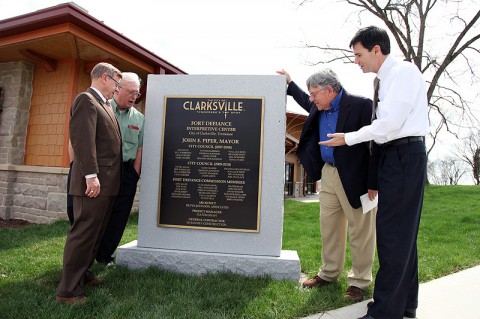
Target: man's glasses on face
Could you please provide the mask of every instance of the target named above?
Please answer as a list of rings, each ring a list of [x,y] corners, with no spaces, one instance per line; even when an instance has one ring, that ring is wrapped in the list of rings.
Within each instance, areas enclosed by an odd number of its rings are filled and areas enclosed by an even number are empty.
[[[319,90],[310,92],[310,96],[311,98],[315,98],[317,94],[323,91],[326,91],[326,88],[322,88]]]
[[[111,79],[111,80],[115,82],[115,86],[118,88],[120,88],[120,83],[111,76],[107,74],[106,75],[107,77]]]

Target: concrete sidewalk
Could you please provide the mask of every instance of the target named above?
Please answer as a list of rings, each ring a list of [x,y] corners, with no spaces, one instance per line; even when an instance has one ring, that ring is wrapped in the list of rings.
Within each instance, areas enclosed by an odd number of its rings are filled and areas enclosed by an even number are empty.
[[[472,268],[437,279],[426,283],[420,284],[419,293],[419,306],[417,310],[417,319],[480,319],[480,299],[479,295],[480,291],[480,265]],[[367,310],[367,303],[372,299],[338,309],[305,317],[304,319],[356,319],[366,314]]]
[[[286,197],[285,199],[298,201],[301,202],[308,203],[315,202],[319,202],[319,194],[317,193],[315,194],[311,194],[301,197]]]

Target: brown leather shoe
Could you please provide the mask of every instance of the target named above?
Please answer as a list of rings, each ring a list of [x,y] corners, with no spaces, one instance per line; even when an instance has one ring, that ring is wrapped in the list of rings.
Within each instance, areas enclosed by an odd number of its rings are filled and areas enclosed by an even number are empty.
[[[92,287],[98,287],[102,282],[102,281],[96,278],[92,278],[94,279],[90,279],[89,281],[85,282],[85,285]]]
[[[86,302],[87,298],[85,295],[83,295],[72,297],[66,297],[58,296],[59,295],[55,296],[56,301],[60,303],[71,304],[82,303]]]
[[[302,283],[303,288],[307,288],[320,287],[333,283],[334,282],[327,281],[323,279],[316,275],[312,279],[308,279]]]
[[[347,289],[346,294],[346,298],[351,301],[354,302],[358,302],[364,300],[365,291],[355,286],[349,286]]]

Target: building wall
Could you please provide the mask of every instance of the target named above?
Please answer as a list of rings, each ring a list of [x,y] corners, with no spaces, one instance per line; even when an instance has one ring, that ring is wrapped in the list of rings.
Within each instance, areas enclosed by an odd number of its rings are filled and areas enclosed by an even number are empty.
[[[295,151],[288,153],[285,157],[285,162],[290,163],[294,165],[294,172],[293,176],[294,188],[293,197],[300,197],[304,196],[303,190],[304,180],[304,172],[303,167],[300,162]],[[300,139],[301,132],[306,118],[306,116],[302,115],[296,115],[292,113],[287,114],[286,128],[286,132],[292,137],[298,140]]]
[[[28,131],[24,165],[61,167],[64,150],[64,135],[68,132],[65,132],[66,114],[69,109],[69,95],[68,91],[69,87],[71,64],[58,64],[56,72],[48,72],[42,68],[36,68],[33,80],[33,89],[32,100],[30,110],[30,120],[28,124]]]
[[[299,161],[297,156],[296,153],[290,153],[285,156],[285,162],[290,163],[294,165],[294,170],[293,181],[294,183],[293,188],[294,186],[293,191],[294,191],[292,197],[299,197],[303,196],[302,188],[303,186],[303,167]]]
[[[21,219],[40,224],[48,224],[61,219],[67,219],[66,206],[66,188],[68,168],[43,167],[19,165],[10,165],[0,164],[0,218],[7,219]],[[138,188],[133,210],[138,212]]]
[[[58,64],[56,72],[47,72],[41,68],[35,69],[32,64],[25,62],[13,62],[9,63],[0,63],[0,85],[2,92],[0,99],[0,175],[0,219],[22,219],[37,223],[51,223],[60,219],[66,219],[66,182],[69,168],[61,167],[65,149],[65,137],[67,126],[70,98],[68,91],[71,71],[70,63]],[[84,91],[90,84],[90,76],[81,71],[78,77],[78,91]],[[138,188],[133,210],[138,211]]]
[[[0,100],[0,108],[2,112],[0,114],[0,164],[23,164],[25,145],[27,133],[27,127],[29,119],[29,111],[32,93],[32,81],[34,69],[33,65],[27,62],[12,62],[10,63],[0,63],[0,86],[2,89],[2,96]]]
[[[51,223],[57,220],[66,218],[66,196],[65,194],[68,169],[62,168],[42,168],[34,166],[13,165],[6,167],[0,164],[0,198],[3,198],[0,208],[0,217],[6,219],[14,218],[27,220],[36,223]]]
[[[55,168],[44,169],[31,166],[23,166],[24,162],[27,134],[27,128],[29,124],[35,70],[33,65],[27,62],[0,63],[0,84],[2,88],[0,128],[0,217],[5,219],[16,218],[41,223],[48,223],[66,215],[65,188],[67,170]],[[44,76],[43,80],[48,80]]]
[[[287,120],[286,130],[289,134],[297,139],[300,139],[301,132],[305,121],[305,117],[304,116],[300,116],[295,118],[290,116]]]

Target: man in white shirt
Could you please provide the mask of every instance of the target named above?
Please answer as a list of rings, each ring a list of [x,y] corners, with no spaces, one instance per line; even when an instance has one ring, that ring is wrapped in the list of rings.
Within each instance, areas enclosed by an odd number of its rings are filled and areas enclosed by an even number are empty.
[[[415,318],[418,301],[418,263],[416,242],[423,200],[424,189],[426,180],[426,164],[427,160],[424,142],[424,137],[428,132],[429,128],[426,86],[421,73],[414,64],[404,61],[397,61],[390,55],[390,41],[386,31],[374,26],[359,30],[350,43],[355,55],[355,63],[359,65],[364,73],[371,72],[376,73],[379,80],[378,98],[374,103],[374,112],[372,124],[365,126],[356,132],[331,134],[332,139],[319,144],[330,146],[352,145],[370,140],[374,140],[373,147],[379,151],[378,193],[379,200],[376,224],[377,232],[377,247],[380,267],[376,276],[373,303],[369,303],[368,314],[358,319],[390,319]]]

